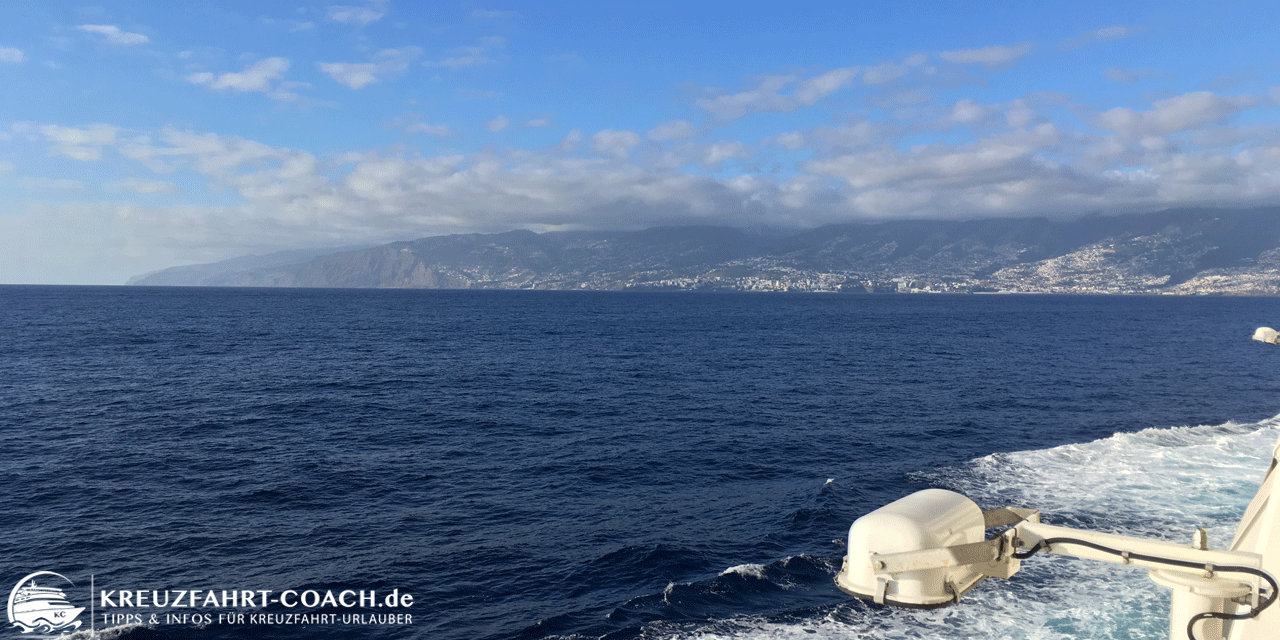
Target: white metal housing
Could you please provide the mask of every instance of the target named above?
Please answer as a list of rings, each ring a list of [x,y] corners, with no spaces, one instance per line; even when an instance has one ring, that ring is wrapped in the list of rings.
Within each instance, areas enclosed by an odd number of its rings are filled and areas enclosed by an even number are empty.
[[[903,606],[934,607],[952,603],[985,577],[969,566],[933,568],[902,572],[891,576],[876,573],[870,561],[850,562],[849,559],[864,559],[872,556],[957,546],[984,541],[984,521],[981,509],[964,495],[941,489],[928,489],[907,496],[857,519],[850,527],[845,565],[837,577],[837,585],[847,593],[877,602]]]
[[[1230,550],[1210,549],[1204,530],[1197,530],[1190,545],[1073,529],[1040,523],[1038,511],[1010,508],[984,511],[963,495],[940,489],[928,489],[908,496],[858,518],[850,528],[846,556],[835,583],[845,592],[877,603],[913,607],[936,607],[954,603],[985,577],[1009,578],[1020,569],[1019,561],[1039,551],[1151,569],[1150,576],[1156,583],[1172,588],[1170,639],[1175,640],[1280,640],[1280,606],[1272,607],[1280,592],[1275,576],[1280,574],[1280,496],[1273,491],[1280,464],[1280,447],[1277,443],[1269,471],[1245,513]],[[1009,526],[991,539],[984,540],[985,528]]]

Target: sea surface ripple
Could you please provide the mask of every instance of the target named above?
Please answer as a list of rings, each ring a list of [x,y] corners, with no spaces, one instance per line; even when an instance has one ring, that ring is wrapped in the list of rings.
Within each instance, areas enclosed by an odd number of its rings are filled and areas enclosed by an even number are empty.
[[[1159,588],[1125,582],[1104,615],[1090,616],[1087,602],[1063,602],[1052,585],[1077,570],[1055,566],[939,613],[888,611],[852,602],[832,585],[849,522],[861,514],[922,487],[963,489],[984,505],[1042,506],[1077,526],[1138,528],[1152,536],[1208,519],[1226,539],[1265,467],[1280,411],[1280,350],[1248,340],[1256,326],[1280,323],[1280,300],[1265,298],[700,294],[0,286],[0,490],[8,523],[0,547],[0,577],[9,584],[36,570],[57,571],[77,584],[152,589],[394,589],[414,595],[411,625],[145,625],[118,629],[124,638],[490,638],[937,637],[940,623],[955,637],[990,637],[985,609],[1029,599],[1034,616],[1002,618],[1019,638],[1119,637],[1140,618],[1163,630]],[[1204,489],[1192,496],[1169,489],[1161,474],[1174,474]],[[1218,458],[1238,471],[1216,484]]]

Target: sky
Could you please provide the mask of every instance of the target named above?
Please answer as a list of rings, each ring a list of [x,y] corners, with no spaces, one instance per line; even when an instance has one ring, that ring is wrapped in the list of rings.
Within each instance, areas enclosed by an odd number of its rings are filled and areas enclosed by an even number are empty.
[[[0,20],[0,284],[121,284],[130,276],[168,267],[287,249],[365,245],[454,233],[641,228],[696,224],[802,229],[853,221],[1116,214],[1190,206],[1236,207],[1280,204],[1280,3],[1266,2],[665,2],[409,2],[405,0],[339,0],[335,3],[272,2],[8,2]]]

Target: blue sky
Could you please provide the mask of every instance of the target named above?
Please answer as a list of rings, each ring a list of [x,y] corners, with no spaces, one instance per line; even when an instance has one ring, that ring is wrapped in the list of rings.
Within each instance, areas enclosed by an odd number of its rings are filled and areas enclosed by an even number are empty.
[[[508,230],[637,229],[666,223],[805,228],[845,221],[1075,215],[1156,210],[1181,206],[1249,206],[1280,203],[1280,50],[1274,36],[1280,10],[1274,3],[889,3],[423,3],[341,0],[329,2],[10,3],[0,24],[0,283],[117,284],[132,275],[169,266],[285,249],[377,243],[434,235]]]

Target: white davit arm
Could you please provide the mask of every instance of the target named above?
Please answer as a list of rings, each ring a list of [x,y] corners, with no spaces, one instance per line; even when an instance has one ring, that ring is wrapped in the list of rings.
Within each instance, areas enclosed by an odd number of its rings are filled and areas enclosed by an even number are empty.
[[[1280,574],[1280,495],[1272,492],[1280,472],[1280,443],[1272,455],[1271,468],[1245,514],[1230,550],[1209,549],[1205,530],[1196,530],[1190,546],[1161,541],[1040,524],[1037,510],[1008,508],[983,511],[964,495],[941,489],[928,489],[912,494],[857,519],[850,528],[847,554],[835,583],[846,593],[881,604],[925,608],[951,605],[987,577],[1010,578],[1019,571],[1021,561],[1041,552],[1146,568],[1154,581],[1173,590],[1170,621],[1170,640],[1280,640],[1280,607],[1272,607],[1280,591],[1274,575]],[[1008,527],[990,539],[983,539],[986,529]]]
[[[1010,578],[1019,571],[1021,561],[1041,552],[1148,568],[1154,581],[1173,590],[1170,621],[1170,640],[1280,640],[1280,606],[1272,606],[1280,595],[1280,586],[1274,576],[1280,575],[1280,493],[1275,486],[1280,476],[1280,443],[1276,445],[1266,477],[1242,517],[1230,550],[1209,550],[1206,531],[1197,529],[1190,546],[1120,535],[1085,531],[1040,523],[1038,510],[1008,508],[983,511],[964,495],[941,489],[927,489],[905,497],[858,518],[850,528],[843,565],[835,580],[838,587],[851,595],[880,604],[931,609],[959,602],[963,595],[987,577]],[[1255,331],[1252,339],[1271,344],[1280,343],[1280,332],[1263,326]],[[984,539],[986,529],[1007,527],[991,539]]]
[[[984,512],[963,495],[939,489],[929,489],[911,495],[859,518],[850,529],[849,552],[835,582],[844,592],[876,603],[928,609],[958,603],[962,595],[988,577],[1010,578],[1020,570],[1020,561],[1042,552],[1151,569],[1150,578],[1172,589],[1170,640],[1280,639],[1280,626],[1260,618],[1277,597],[1280,586],[1264,568],[1263,555],[1250,551],[1208,549],[1204,530],[1197,530],[1191,546],[1114,534],[1102,533],[1039,523],[1038,512],[1021,509],[1000,509]],[[991,539],[982,540],[985,528],[1012,525]]]

